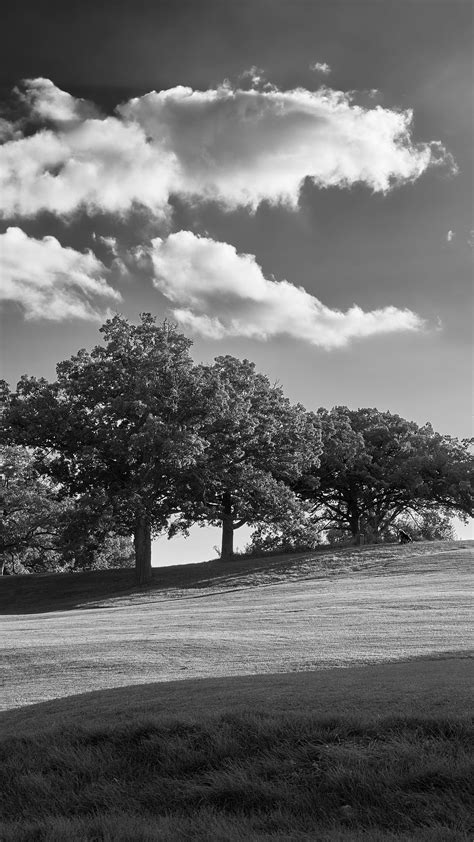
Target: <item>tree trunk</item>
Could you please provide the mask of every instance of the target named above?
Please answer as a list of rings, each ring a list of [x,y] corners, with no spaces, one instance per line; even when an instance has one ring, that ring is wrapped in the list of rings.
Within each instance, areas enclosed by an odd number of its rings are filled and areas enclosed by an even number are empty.
[[[353,541],[356,545],[360,543],[361,536],[360,531],[360,520],[358,511],[352,510],[349,514],[349,521],[350,529]]]
[[[223,496],[222,503],[222,533],[221,556],[221,561],[230,561],[233,557],[233,545],[234,529],[233,522],[232,501],[230,493],[226,491]]]
[[[150,583],[152,579],[151,554],[151,529],[146,517],[143,515],[138,518],[135,529],[134,536],[135,560],[135,571],[137,584],[142,585],[146,585]]]

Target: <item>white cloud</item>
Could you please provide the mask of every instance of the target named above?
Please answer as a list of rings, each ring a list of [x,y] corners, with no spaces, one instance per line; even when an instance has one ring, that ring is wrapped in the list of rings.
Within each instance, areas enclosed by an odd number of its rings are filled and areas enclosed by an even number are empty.
[[[313,92],[301,89],[284,92],[276,90],[234,90],[225,85],[205,92],[179,87],[134,99],[117,109],[123,118],[138,123],[159,146],[174,153],[179,164],[176,190],[181,194],[216,200],[228,207],[248,206],[255,209],[262,201],[287,204],[296,208],[302,183],[307,176],[319,187],[348,187],[356,183],[364,183],[376,192],[389,191],[394,185],[415,180],[435,161],[445,157],[444,149],[435,144],[412,144],[410,136],[412,112],[392,111],[379,107],[368,109],[352,104],[350,96],[326,88]]]
[[[23,309],[26,319],[46,319],[55,321],[71,318],[102,320],[108,311],[103,309],[103,299],[121,300],[120,294],[109,286],[103,276],[107,271],[102,263],[90,252],[82,253],[70,248],[62,247],[55,237],[47,236],[40,240],[27,236],[21,228],[11,227],[0,236],[0,275],[2,279],[0,290],[0,302],[15,302]],[[99,307],[98,300],[102,303]]]
[[[310,70],[320,73],[324,75],[329,75],[331,72],[331,68],[329,64],[325,62],[315,62],[310,65]]]
[[[118,254],[118,245],[117,238],[113,236],[108,236],[98,235],[94,232],[92,235],[92,239],[96,242],[100,243],[106,248],[116,257]]]
[[[59,125],[64,124],[76,123],[89,118],[101,117],[100,110],[92,103],[86,100],[76,98],[58,88],[52,81],[46,78],[39,77],[34,79],[25,79],[21,87],[15,90],[16,94],[27,106],[31,115],[42,121],[52,122]]]
[[[455,236],[455,232],[452,230],[447,231],[446,240],[450,244],[453,240]]]
[[[218,339],[228,336],[241,336],[263,340],[285,334],[327,349],[343,347],[352,339],[397,331],[414,331],[422,328],[423,321],[413,312],[390,307],[368,312],[355,305],[345,312],[329,308],[307,291],[284,280],[279,282],[266,278],[253,255],[237,253],[232,245],[196,235],[188,231],[180,231],[165,239],[159,238],[152,240],[151,256],[155,275],[154,284],[175,306],[173,316],[184,327],[209,338]]]
[[[375,191],[385,192],[402,183],[415,181],[430,165],[453,162],[439,142],[413,144],[411,137],[411,112],[356,106],[350,95],[324,88],[314,92],[302,89],[281,92],[273,86],[249,90],[233,89],[226,83],[206,92],[184,87],[146,94],[119,106],[114,117],[100,118],[93,106],[60,90],[47,79],[29,80],[22,95],[34,118],[46,121],[45,127],[30,135],[10,139],[0,147],[0,214],[32,216],[43,210],[62,215],[71,214],[80,207],[124,214],[137,202],[157,214],[169,214],[168,200],[173,193],[189,200],[212,200],[229,209],[245,206],[254,209],[263,201],[296,207],[302,183],[307,176],[319,187],[347,187],[360,182]]]
[[[248,82],[253,86],[257,86],[260,84],[265,82],[265,74],[263,69],[253,65],[248,69],[242,72],[239,78],[239,81]]]
[[[138,125],[124,123],[112,116],[103,120],[89,119],[63,131],[44,130],[35,134],[3,145],[0,149],[0,206],[5,216],[19,215],[32,216],[43,210],[62,215],[71,214],[82,206],[90,210],[98,209],[118,213],[128,212],[134,203],[144,204],[157,213],[163,212],[167,205],[171,183],[170,178],[173,167],[172,156],[164,154],[160,157],[147,142],[143,132]]]

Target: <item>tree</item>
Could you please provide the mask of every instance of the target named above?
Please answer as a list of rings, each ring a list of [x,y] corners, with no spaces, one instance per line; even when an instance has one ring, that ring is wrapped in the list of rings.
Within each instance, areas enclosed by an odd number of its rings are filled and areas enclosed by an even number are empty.
[[[142,314],[140,325],[132,325],[120,315],[109,320],[100,328],[105,343],[88,352],[83,350],[57,366],[57,379],[54,383],[26,376],[21,379],[14,394],[8,397],[3,420],[3,439],[34,448],[37,469],[65,487],[73,497],[87,497],[96,517],[110,517],[118,534],[132,534],[134,538],[137,581],[142,585],[151,579],[151,536],[167,527],[170,516],[179,509],[178,480],[180,473],[194,463],[205,447],[198,431],[200,417],[205,411],[208,396],[201,388],[189,354],[190,341],[167,322],[157,326],[151,314]]]
[[[307,472],[318,480],[317,484],[301,483],[298,491],[304,498],[313,501],[315,516],[328,527],[348,531],[356,542],[362,533],[367,541],[376,541],[402,514],[440,510],[445,514],[457,514],[464,518],[473,514],[474,461],[470,451],[471,441],[462,441],[435,432],[429,423],[421,427],[394,414],[373,409],[350,410],[346,407],[336,407],[330,411],[321,408],[317,414],[321,424],[323,451],[318,463],[311,466]]]
[[[62,520],[70,504],[61,497],[60,489],[50,481],[40,476],[35,469],[33,456],[27,449],[16,446],[0,446],[0,576],[9,571],[13,573],[41,569],[60,570],[65,565],[58,551],[58,544]]]
[[[234,532],[245,524],[268,523],[291,515],[295,518],[302,505],[291,487],[301,474],[310,455],[316,465],[320,447],[319,426],[314,414],[307,413],[301,405],[291,405],[279,386],[271,384],[265,375],[256,372],[254,364],[246,360],[241,361],[231,356],[217,357],[212,366],[201,366],[199,371],[202,381],[207,383],[208,415],[200,429],[207,447],[181,478],[186,488],[187,502],[172,529],[185,529],[192,523],[198,521],[222,526],[221,560],[232,559]]]

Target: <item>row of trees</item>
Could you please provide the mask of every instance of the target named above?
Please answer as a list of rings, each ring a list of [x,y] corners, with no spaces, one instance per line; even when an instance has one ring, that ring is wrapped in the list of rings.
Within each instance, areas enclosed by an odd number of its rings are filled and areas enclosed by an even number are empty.
[[[108,542],[121,542],[126,557],[126,541],[133,537],[137,580],[145,584],[151,577],[151,540],[154,533],[186,531],[196,522],[222,526],[222,560],[232,557],[234,531],[244,524],[253,525],[261,539],[301,533],[317,534],[334,528],[354,539],[378,540],[404,513],[425,511],[472,515],[473,465],[468,442],[447,437],[386,412],[369,409],[352,411],[344,407],[308,413],[300,404],[292,405],[277,384],[273,384],[248,361],[219,356],[212,365],[194,365],[189,352],[192,343],[167,322],[157,325],[151,314],[143,314],[137,326],[117,315],[101,328],[104,343],[58,364],[55,382],[23,376],[13,394],[4,382],[1,439],[4,457],[25,447],[32,486],[58,508],[56,522],[63,524],[60,541],[48,549],[64,559],[89,558]],[[13,522],[9,502],[2,526]]]

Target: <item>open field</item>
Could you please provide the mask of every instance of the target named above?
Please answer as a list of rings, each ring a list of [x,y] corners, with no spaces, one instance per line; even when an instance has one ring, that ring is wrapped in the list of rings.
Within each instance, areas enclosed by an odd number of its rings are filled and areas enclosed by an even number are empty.
[[[156,571],[153,586],[141,591],[133,587],[129,570],[61,577],[29,577],[1,582],[4,708],[0,716],[0,842],[182,842],[472,842],[472,659],[470,655],[469,596],[472,543],[367,548],[233,562],[224,566],[217,562]]]
[[[472,542],[445,543],[374,547],[253,560],[237,560],[228,566],[218,562],[157,570],[155,586],[141,592],[130,586],[130,571],[110,571],[110,583],[120,581],[113,598],[105,599],[104,588],[108,576],[100,573],[49,577],[27,577],[11,582],[12,576],[0,582],[0,590],[18,613],[2,616],[3,710],[83,692],[161,681],[237,675],[280,673],[444,655],[465,655],[473,644],[470,625]],[[38,602],[43,613],[34,613],[34,590],[38,587]],[[64,609],[64,603],[83,607]],[[95,579],[103,590],[93,588]]]

